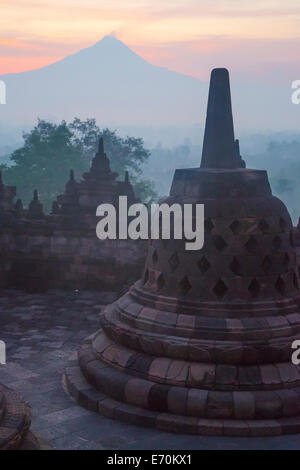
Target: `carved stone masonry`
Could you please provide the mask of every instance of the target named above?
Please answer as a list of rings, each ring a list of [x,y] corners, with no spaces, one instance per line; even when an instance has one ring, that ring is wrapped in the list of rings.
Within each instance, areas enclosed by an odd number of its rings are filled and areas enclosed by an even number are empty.
[[[272,195],[266,171],[246,169],[234,136],[228,73],[227,69],[214,69],[211,78],[201,168],[176,170],[169,197],[164,202],[205,204],[205,242],[202,251],[187,252],[184,248],[185,240],[160,240],[150,243],[143,276],[124,296],[105,310],[100,317],[101,329],[82,346],[78,354],[79,365],[68,369],[65,377],[68,389],[80,404],[110,417],[171,432],[216,435],[259,436],[300,432],[300,368],[291,363],[291,343],[300,336],[299,283],[291,219],[284,204]]]

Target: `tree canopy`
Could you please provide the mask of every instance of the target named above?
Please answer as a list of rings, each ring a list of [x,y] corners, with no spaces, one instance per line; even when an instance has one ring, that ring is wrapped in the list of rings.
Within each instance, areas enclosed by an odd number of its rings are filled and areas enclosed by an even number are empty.
[[[129,137],[123,138],[114,131],[107,129],[100,129],[94,119],[86,119],[85,122],[76,117],[69,125],[64,121],[58,124],[39,119],[36,126],[28,133],[23,134],[24,145],[10,155],[11,166],[5,166],[5,183],[17,186],[17,194],[27,205],[32,198],[33,190],[38,189],[40,200],[44,204],[46,211],[50,210],[52,202],[58,194],[62,193],[69,176],[70,168],[74,170],[76,178],[80,179],[83,172],[88,171],[91,161],[96,151],[98,141],[100,136],[104,137],[105,150],[110,160],[112,170],[119,173],[120,179],[124,177],[125,171],[130,171],[131,180],[135,187],[136,194],[142,201],[149,202],[156,197],[152,181],[143,180],[141,166],[149,159],[150,153],[145,147],[142,138]]]

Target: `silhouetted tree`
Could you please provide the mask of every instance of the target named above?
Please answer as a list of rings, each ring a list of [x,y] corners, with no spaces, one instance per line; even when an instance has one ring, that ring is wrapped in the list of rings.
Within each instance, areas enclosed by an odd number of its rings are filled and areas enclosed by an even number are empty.
[[[132,137],[120,138],[116,132],[105,129],[101,130],[96,124],[95,119],[89,119],[85,121],[75,118],[72,123],[68,124],[63,120],[59,125],[39,119],[37,125],[30,132],[23,135],[24,145],[12,153],[10,159],[12,166],[5,165],[5,183],[17,185],[18,195],[26,205],[32,199],[32,192],[34,188],[38,190],[40,199],[44,205],[46,211],[50,209],[53,200],[64,190],[64,186],[69,176],[70,169],[74,170],[75,176],[79,179],[83,172],[88,171],[91,159],[95,153],[99,137],[104,136],[105,150],[111,161],[112,170],[118,172],[122,179],[126,170],[130,170],[132,182],[135,186],[137,196],[146,201],[150,201],[156,197],[151,181],[141,179],[141,165],[149,158],[150,152],[144,148],[142,139]]]

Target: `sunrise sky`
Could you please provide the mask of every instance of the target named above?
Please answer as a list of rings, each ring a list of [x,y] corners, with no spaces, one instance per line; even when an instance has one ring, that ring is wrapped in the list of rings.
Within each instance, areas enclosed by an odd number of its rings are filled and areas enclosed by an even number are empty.
[[[270,81],[276,81],[299,78],[300,40],[300,0],[214,0],[30,0],[1,0],[0,9],[0,73],[17,72],[36,68],[46,65],[99,41],[103,36],[111,34],[123,41],[137,53],[154,64],[205,79],[211,67],[226,65],[235,71],[235,75],[243,79]]]

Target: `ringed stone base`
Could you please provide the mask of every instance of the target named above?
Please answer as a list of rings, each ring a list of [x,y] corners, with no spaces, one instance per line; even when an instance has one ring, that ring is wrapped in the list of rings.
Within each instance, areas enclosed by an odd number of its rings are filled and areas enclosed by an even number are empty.
[[[79,366],[77,360],[70,360],[63,378],[64,388],[79,405],[109,418],[140,426],[155,428],[160,431],[183,434],[222,436],[253,437],[273,436],[300,433],[300,414],[296,416],[288,416],[276,419],[245,419],[225,419],[221,416],[226,414],[226,408],[221,410],[217,404],[219,418],[204,418],[178,414],[181,407],[186,407],[185,397],[180,395],[179,387],[168,387],[162,384],[156,387],[156,406],[161,411],[153,411],[146,408],[151,400],[150,393],[146,396],[142,394],[143,389],[149,391],[156,384],[129,375],[109,366],[100,360],[98,355],[93,350],[92,343],[101,332],[101,330],[85,341],[78,354]],[[240,406],[244,406],[241,400],[246,399],[245,406],[248,407],[246,394],[254,400],[267,398],[262,396],[264,392],[259,392],[256,397],[250,392],[245,392],[245,397],[241,397]],[[300,387],[293,388],[294,401],[291,405],[290,415],[294,412],[295,401],[300,401]],[[204,405],[199,399],[198,389],[195,396],[195,405],[201,415],[201,409]],[[175,413],[163,411],[166,396],[170,406]],[[287,398],[291,399],[291,394],[287,390]],[[134,402],[140,406],[135,406],[129,402]],[[191,399],[194,392],[189,391]],[[172,394],[175,401],[172,405]],[[161,398],[161,403],[159,403],[159,394]],[[194,407],[191,413],[195,413]],[[271,415],[274,410],[270,410]]]

